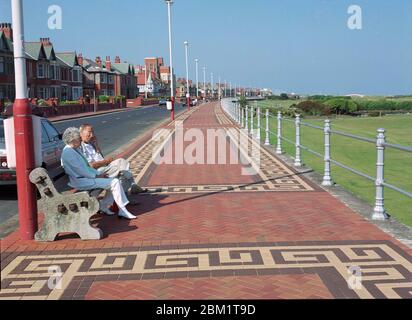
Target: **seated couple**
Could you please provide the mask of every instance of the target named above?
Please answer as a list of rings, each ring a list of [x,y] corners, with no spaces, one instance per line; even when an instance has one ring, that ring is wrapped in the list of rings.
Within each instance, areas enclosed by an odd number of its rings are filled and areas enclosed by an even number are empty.
[[[76,128],[67,128],[63,135],[63,140],[66,145],[62,153],[61,160],[62,166],[69,177],[69,184],[71,187],[81,191],[96,189],[106,189],[106,196],[100,202],[100,211],[108,215],[115,215],[108,207],[115,202],[119,209],[118,217],[129,219],[136,219],[136,217],[127,210],[126,206],[131,203],[127,197],[127,193],[134,194],[148,191],[142,189],[135,184],[132,173],[129,170],[129,163],[123,159],[114,160],[110,159],[105,160],[102,155],[99,147],[93,133],[93,128],[89,125],[83,125],[80,130]]]

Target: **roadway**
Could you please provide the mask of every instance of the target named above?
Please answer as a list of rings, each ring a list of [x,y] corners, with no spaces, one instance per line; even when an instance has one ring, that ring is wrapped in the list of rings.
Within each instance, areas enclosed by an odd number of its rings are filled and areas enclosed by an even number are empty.
[[[67,128],[72,126],[77,127],[84,123],[89,123],[93,126],[103,153],[107,155],[113,152],[133,139],[170,117],[170,113],[165,106],[146,106],[146,107],[108,114],[99,115],[76,119],[66,120],[52,123],[61,133]],[[16,225],[17,213],[18,212],[16,187],[4,186],[0,186],[0,238],[4,237],[7,232]],[[185,110],[185,106],[177,104],[175,112],[176,116]]]

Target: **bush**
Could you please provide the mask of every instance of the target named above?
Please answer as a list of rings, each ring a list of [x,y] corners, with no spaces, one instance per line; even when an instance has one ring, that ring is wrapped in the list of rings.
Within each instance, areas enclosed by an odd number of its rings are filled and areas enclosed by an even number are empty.
[[[37,102],[38,106],[47,107],[48,105],[44,99],[39,99]]]
[[[330,107],[330,112],[332,113],[341,115],[342,114],[352,114],[358,110],[358,104],[352,100],[351,99],[335,98],[331,99],[324,102],[325,105]]]
[[[109,102],[109,96],[104,95],[100,95],[98,98],[99,103],[105,103]]]
[[[247,100],[246,100],[245,96],[241,96],[239,99],[239,103],[241,108],[245,108],[247,104]]]
[[[68,101],[63,101],[59,104],[62,105],[75,105],[79,104],[79,101],[70,101],[66,100]]]
[[[299,103],[296,107],[299,110],[305,114],[315,116],[326,115],[330,115],[331,113],[331,107],[329,106],[316,101],[312,101],[308,100],[309,101],[304,101]]]

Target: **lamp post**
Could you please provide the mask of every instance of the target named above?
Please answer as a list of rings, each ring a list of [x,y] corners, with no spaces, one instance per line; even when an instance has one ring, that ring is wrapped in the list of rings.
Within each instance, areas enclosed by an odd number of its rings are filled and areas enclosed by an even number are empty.
[[[219,75],[218,80],[218,99],[221,100],[221,78]]]
[[[35,168],[35,161],[33,134],[32,111],[29,103],[27,91],[26,60],[24,50],[24,34],[23,11],[23,5],[22,0],[12,0],[12,19],[14,31],[14,44],[13,42],[14,54],[15,76],[16,97],[13,108],[14,123],[16,152],[16,172],[20,231],[20,235],[23,240],[33,240],[38,227],[36,195],[34,185],[30,182],[29,177],[30,172]]]
[[[196,98],[200,97],[199,96],[199,86],[198,71],[198,64],[199,60],[197,59],[195,59],[196,67]]]
[[[171,82],[171,104],[172,102],[171,118],[172,122],[174,119],[174,106],[175,102],[174,81],[174,73],[173,66],[172,45],[172,22],[171,11],[171,7],[173,3],[173,0],[164,0],[167,4],[168,8],[168,20],[169,40],[169,52],[170,62]]]
[[[147,68],[145,65],[144,69],[145,73],[145,99],[147,99]]]
[[[189,77],[188,60],[188,50],[189,42],[187,41],[184,42],[185,48],[186,68],[186,97],[188,110],[190,110],[190,94]]]
[[[213,77],[213,73],[211,73],[211,94],[213,100],[214,97],[214,84]]]
[[[206,86],[206,66],[203,67],[203,71],[204,81],[203,80],[204,95],[203,99],[205,102],[206,98],[207,89]]]

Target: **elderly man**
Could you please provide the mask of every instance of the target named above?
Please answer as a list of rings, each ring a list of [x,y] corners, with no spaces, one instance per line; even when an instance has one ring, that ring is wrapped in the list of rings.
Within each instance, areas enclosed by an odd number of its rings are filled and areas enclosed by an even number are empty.
[[[136,219],[136,217],[127,210],[126,206],[129,202],[118,178],[109,178],[105,173],[100,173],[95,169],[90,166],[80,150],[81,145],[81,141],[79,129],[71,127],[65,130],[63,136],[63,140],[66,146],[63,150],[61,158],[62,166],[69,177],[69,186],[82,191],[96,189],[106,189],[106,196],[100,202],[100,210],[108,215],[114,215],[114,213],[107,207],[115,201],[119,209],[119,218]]]
[[[97,142],[96,136],[94,134],[93,127],[89,124],[83,124],[80,128],[80,133],[82,141],[81,147],[83,154],[89,163],[91,167],[97,170],[101,173],[104,173],[113,178],[119,178],[125,191],[133,194],[147,192],[147,189],[142,189],[135,183],[133,175],[130,169],[130,164],[126,160],[121,158],[115,160],[112,158],[104,158]]]

